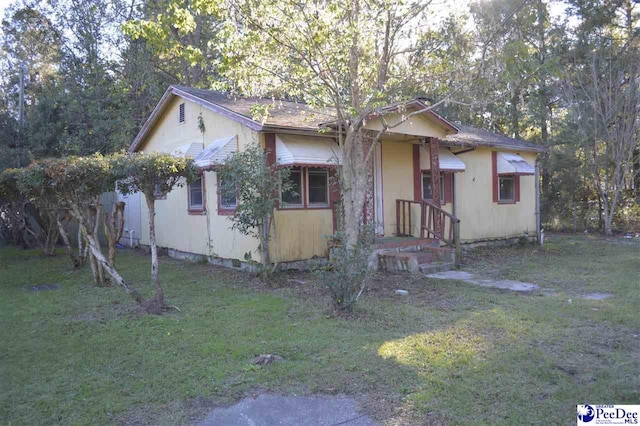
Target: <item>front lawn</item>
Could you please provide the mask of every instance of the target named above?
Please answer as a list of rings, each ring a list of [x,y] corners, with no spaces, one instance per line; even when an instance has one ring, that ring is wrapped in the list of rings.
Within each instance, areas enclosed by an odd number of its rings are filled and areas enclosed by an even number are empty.
[[[640,397],[640,242],[581,236],[551,236],[543,249],[536,246],[479,250],[467,258],[463,268],[478,274],[538,283],[545,289],[526,296],[452,281],[416,279],[400,275],[382,275],[374,279],[354,315],[348,318],[332,316],[323,287],[309,275],[283,275],[270,287],[254,280],[248,274],[161,258],[161,276],[169,303],[181,309],[163,316],[141,315],[120,288],[93,288],[89,270],[72,272],[64,255],[44,259],[35,252],[0,247],[0,423],[15,425],[62,424],[189,424],[213,407],[228,404],[244,396],[265,392],[285,394],[349,394],[356,398],[363,409],[384,424],[575,424],[575,404],[638,404]],[[121,251],[117,260],[124,276],[150,294],[148,258],[131,251]],[[279,354],[286,362],[257,368],[248,362],[253,356],[265,353]],[[24,286],[58,283],[60,290],[28,293]],[[603,301],[583,300],[580,295],[604,291],[615,295]],[[395,288],[409,289],[409,297],[393,296]]]

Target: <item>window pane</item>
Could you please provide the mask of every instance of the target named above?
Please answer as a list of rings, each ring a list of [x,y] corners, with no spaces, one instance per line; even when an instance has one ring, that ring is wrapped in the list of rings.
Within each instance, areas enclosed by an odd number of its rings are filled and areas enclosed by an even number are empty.
[[[221,207],[228,208],[235,208],[237,205],[237,200],[236,191],[234,185],[230,183],[220,180],[220,201]]]
[[[200,178],[192,182],[189,186],[190,196],[189,201],[190,199],[190,208],[202,208],[203,206],[202,178]]]
[[[302,190],[301,192],[302,186],[301,184],[302,180],[302,174],[300,169],[291,170],[289,178],[290,185],[290,189],[282,193],[281,197],[283,204],[288,205],[302,205]]]
[[[499,177],[499,196],[500,194],[499,201],[513,201],[515,197],[514,184],[514,178],[509,176],[510,177]]]
[[[328,174],[326,170],[309,170],[308,175],[309,201],[310,204],[328,204]]]
[[[433,200],[433,198],[431,177],[430,173],[423,173],[422,178],[422,183],[423,199]],[[444,204],[444,174],[440,173],[440,198],[441,204]]]
[[[423,191],[422,190],[423,195],[423,199],[432,199],[431,175],[428,173],[423,173],[422,177],[422,181]]]

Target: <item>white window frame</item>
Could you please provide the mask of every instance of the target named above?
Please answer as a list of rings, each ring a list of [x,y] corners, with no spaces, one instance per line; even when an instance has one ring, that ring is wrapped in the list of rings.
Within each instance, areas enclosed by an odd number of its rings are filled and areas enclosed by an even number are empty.
[[[204,181],[202,176],[201,176],[193,182],[189,184],[187,188],[189,192],[188,193],[188,209],[195,211],[204,211],[205,207],[205,198]],[[193,199],[191,191],[192,191],[192,185],[199,180],[200,182],[201,200],[202,200],[201,204],[197,205],[193,205],[192,201]]]

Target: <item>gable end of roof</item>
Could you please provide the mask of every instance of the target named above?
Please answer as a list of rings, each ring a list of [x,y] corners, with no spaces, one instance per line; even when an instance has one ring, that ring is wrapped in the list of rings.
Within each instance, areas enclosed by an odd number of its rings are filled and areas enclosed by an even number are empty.
[[[264,129],[262,124],[243,115],[239,114],[187,92],[176,86],[170,85],[167,89],[147,120],[127,150],[129,152],[134,152],[138,150],[153,127],[160,118],[175,96],[190,101],[216,113],[218,113],[230,119],[241,123],[254,130],[259,131]]]

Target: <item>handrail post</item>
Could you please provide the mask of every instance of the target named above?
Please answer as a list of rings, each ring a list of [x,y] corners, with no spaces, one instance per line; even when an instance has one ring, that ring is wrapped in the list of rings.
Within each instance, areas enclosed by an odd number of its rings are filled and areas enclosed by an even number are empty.
[[[400,200],[397,199],[396,202],[396,236],[400,236],[400,216],[399,212]]]
[[[423,200],[420,204],[420,238],[424,238],[425,219],[426,215],[426,206]]]
[[[455,266],[458,270],[460,268],[461,258],[460,232],[460,223],[461,222],[457,221],[453,224],[454,226],[454,232],[455,254]]]

